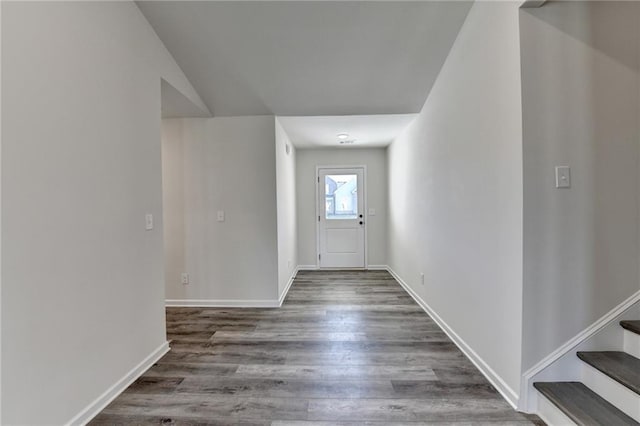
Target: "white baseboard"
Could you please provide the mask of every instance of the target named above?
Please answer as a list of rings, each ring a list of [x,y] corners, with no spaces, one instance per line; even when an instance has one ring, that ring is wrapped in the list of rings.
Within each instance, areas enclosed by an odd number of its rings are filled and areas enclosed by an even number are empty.
[[[525,372],[522,377],[521,384],[520,411],[531,412],[533,408],[529,398],[529,394],[533,388],[532,385],[534,377],[559,359],[571,351],[575,350],[576,347],[600,331],[617,317],[621,315],[636,303],[640,301],[640,290],[618,305],[581,332],[577,334]]]
[[[299,265],[298,267],[298,271],[305,270],[317,270],[319,269],[317,265]]]
[[[280,296],[278,301],[278,305],[279,307],[283,305],[284,300],[294,281],[300,267],[296,267],[292,273],[292,274],[285,288]]]
[[[416,294],[413,290],[392,268],[388,267],[387,270],[422,308],[440,327],[445,333],[478,369],[515,410],[518,404],[518,394],[511,389],[501,377],[471,348],[417,293]]]
[[[169,299],[165,300],[165,307],[199,307],[222,308],[229,308],[233,307],[238,308],[276,308],[281,306],[297,274],[301,267],[296,267],[293,272],[283,292],[278,299],[269,300],[271,299],[245,300],[235,299]]]
[[[218,299],[168,299],[164,302],[166,307],[199,307],[222,308],[276,308],[280,306],[278,299],[248,300]]]
[[[388,271],[389,269],[390,268],[386,265],[369,265],[365,268],[368,270],[383,270]]]
[[[386,265],[368,265],[363,269],[368,270],[384,270],[388,271],[389,267]],[[298,265],[297,271],[308,270],[312,271],[321,269],[316,265]],[[357,270],[362,270],[362,268],[348,268],[341,267],[337,268],[324,268],[331,271],[333,269],[338,270],[346,270],[350,269]]]
[[[156,362],[170,350],[168,342],[164,342],[143,360],[85,408],[68,422],[67,425],[84,425],[97,415],[110,403]]]

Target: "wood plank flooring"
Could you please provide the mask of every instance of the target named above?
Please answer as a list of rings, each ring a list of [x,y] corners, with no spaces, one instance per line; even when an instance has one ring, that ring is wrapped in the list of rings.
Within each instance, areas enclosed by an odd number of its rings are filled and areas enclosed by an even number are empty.
[[[92,421],[92,425],[135,424],[252,425],[290,426],[297,425],[408,425],[425,424],[452,425],[543,425],[539,418],[515,412],[438,327],[386,271],[305,271],[299,272],[282,307],[277,309],[167,308],[167,329],[171,350]]]

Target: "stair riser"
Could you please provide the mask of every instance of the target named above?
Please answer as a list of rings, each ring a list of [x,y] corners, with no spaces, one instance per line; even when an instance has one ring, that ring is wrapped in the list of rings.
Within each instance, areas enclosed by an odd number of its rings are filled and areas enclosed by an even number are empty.
[[[572,426],[577,425],[553,403],[537,391],[536,391],[537,407],[536,414],[549,426]]]
[[[624,330],[624,352],[625,352],[637,358],[640,358],[640,335],[635,333],[628,330]]]
[[[583,363],[581,370],[581,381],[588,387],[617,408],[635,420],[640,422],[640,395],[637,394],[586,363]]]

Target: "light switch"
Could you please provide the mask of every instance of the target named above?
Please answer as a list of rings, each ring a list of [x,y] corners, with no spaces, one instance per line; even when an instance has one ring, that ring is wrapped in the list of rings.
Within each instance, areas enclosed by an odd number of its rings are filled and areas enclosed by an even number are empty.
[[[555,174],[556,188],[570,188],[571,184],[570,167],[568,166],[555,166]]]
[[[217,210],[217,221],[219,222],[223,222],[225,219],[225,212],[223,210],[219,210],[218,212]]]
[[[368,211],[368,215],[370,216],[374,216],[376,215],[376,211],[375,208],[369,208]]]
[[[153,224],[153,215],[151,214],[146,214],[145,217],[145,229],[148,230],[152,230],[154,225]]]

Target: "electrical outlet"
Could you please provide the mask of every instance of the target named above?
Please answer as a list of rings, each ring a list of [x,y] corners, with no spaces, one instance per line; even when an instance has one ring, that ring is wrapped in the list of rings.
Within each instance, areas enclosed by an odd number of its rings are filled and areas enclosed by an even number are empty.
[[[425,284],[425,280],[424,273],[420,273],[420,282],[423,287]]]
[[[181,275],[181,282],[184,286],[185,285],[189,284],[189,274],[185,272],[184,271]]]

